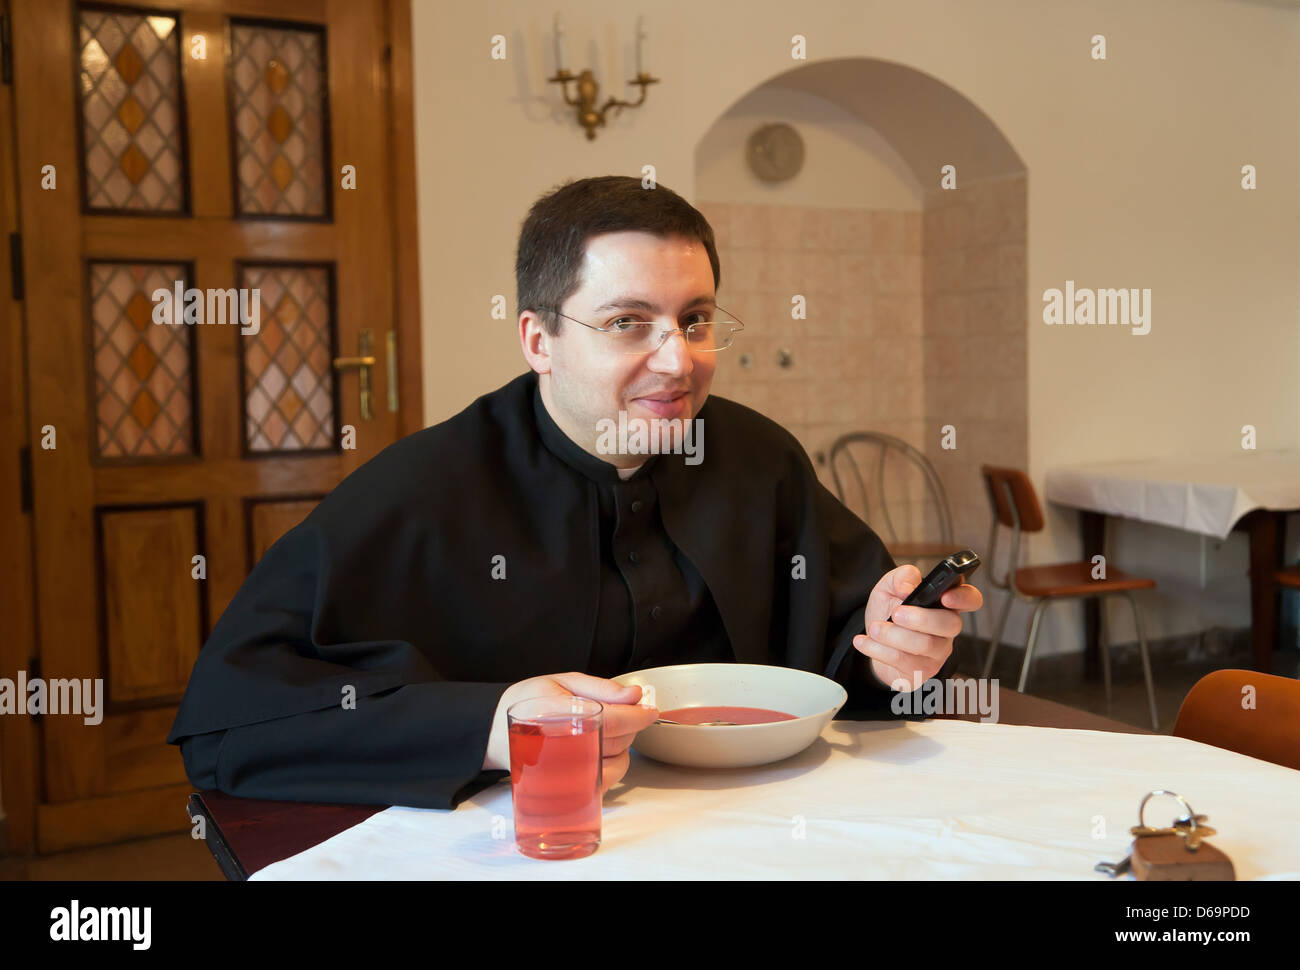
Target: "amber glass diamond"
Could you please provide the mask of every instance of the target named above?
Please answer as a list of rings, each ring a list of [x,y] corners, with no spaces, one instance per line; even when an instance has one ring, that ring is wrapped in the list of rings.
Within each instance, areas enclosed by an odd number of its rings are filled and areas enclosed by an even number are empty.
[[[272,111],[267,121],[267,129],[278,144],[283,144],[292,132],[293,124],[288,114],[282,107],[277,105]]]
[[[138,131],[145,120],[145,113],[138,101],[128,96],[122,103],[117,112],[119,120],[130,133],[134,134]]]
[[[131,407],[131,414],[142,427],[149,427],[157,416],[159,409],[156,403],[148,392],[142,390],[136,397]]]
[[[150,374],[157,363],[157,355],[144,343],[138,343],[128,358],[128,365],[139,380],[144,381]]]
[[[127,85],[134,85],[139,78],[144,66],[143,61],[133,45],[129,42],[123,46],[113,63]]]

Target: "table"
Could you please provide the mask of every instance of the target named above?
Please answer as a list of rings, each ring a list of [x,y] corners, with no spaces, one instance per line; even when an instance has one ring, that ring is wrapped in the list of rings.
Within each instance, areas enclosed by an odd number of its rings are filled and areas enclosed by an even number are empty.
[[[1255,669],[1268,673],[1281,611],[1275,572],[1283,566],[1286,515],[1300,510],[1300,448],[1269,451],[1243,451],[1212,459],[1163,459],[1096,463],[1052,468],[1046,472],[1045,493],[1049,501],[1080,509],[1083,559],[1105,554],[1106,516],[1121,516],[1223,539],[1236,529],[1249,535],[1253,657]],[[1094,678],[1098,672],[1100,603],[1094,598],[1085,601],[1086,674]]]
[[[335,805],[236,798],[217,791],[203,791],[190,796],[188,810],[191,818],[203,817],[206,830],[206,842],[227,880],[243,880],[264,867],[306,850],[386,809],[382,806]],[[1149,735],[1153,732],[1012,690],[998,688],[999,723]],[[978,714],[937,716],[977,721]]]

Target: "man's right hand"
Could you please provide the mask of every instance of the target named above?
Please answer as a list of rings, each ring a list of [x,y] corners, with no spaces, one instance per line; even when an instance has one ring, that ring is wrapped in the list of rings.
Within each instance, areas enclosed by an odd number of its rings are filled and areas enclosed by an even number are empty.
[[[600,702],[603,707],[602,794],[619,781],[627,771],[630,761],[628,750],[636,734],[658,718],[659,710],[639,706],[641,688],[635,685],[624,687],[614,681],[577,672],[571,672],[531,678],[511,685],[502,695],[494,716],[482,770],[510,770],[506,712],[513,703],[529,698],[553,696],[562,697],[575,695]]]

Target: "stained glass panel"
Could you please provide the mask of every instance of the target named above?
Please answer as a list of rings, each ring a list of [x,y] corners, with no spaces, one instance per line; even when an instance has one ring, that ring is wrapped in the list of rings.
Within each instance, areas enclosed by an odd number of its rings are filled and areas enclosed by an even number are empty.
[[[245,432],[249,452],[332,449],[335,445],[334,418],[334,328],[331,316],[331,270],[320,266],[242,266],[240,286],[258,289],[260,324],[257,334],[241,335],[244,365]]]
[[[87,9],[78,9],[82,143],[82,167],[85,201],[89,210],[137,210],[148,213],[181,212],[188,208],[185,196],[185,150],[180,106],[179,27],[176,17]]]
[[[152,294],[157,289],[172,290],[179,279],[185,287],[186,269],[180,264],[125,264],[98,262],[89,264],[89,280],[96,425],[96,453],[105,459],[186,455],[194,454],[193,389],[190,326],[154,324]]]
[[[238,215],[277,215],[295,217],[319,217],[327,215],[326,152],[325,134],[327,113],[323,31],[306,28],[279,28],[236,22],[231,24],[231,61],[229,102],[231,107],[236,191],[235,208]]]

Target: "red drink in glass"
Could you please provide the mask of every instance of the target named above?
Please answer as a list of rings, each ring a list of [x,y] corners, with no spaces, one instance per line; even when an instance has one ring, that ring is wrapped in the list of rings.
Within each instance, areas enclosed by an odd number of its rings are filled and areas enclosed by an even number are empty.
[[[510,764],[516,845],[522,854],[539,859],[570,859],[590,855],[600,845],[601,831],[603,706],[596,701],[575,697],[532,698],[512,705],[507,712]]]

